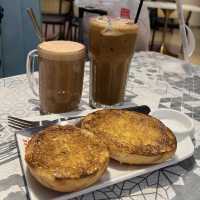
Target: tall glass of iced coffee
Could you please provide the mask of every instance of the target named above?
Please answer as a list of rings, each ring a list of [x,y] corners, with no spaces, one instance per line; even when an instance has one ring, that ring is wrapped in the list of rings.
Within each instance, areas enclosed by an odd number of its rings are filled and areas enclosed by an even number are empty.
[[[100,17],[92,18],[90,22],[89,37],[90,41],[89,47],[91,63],[90,73],[90,105],[93,107],[109,107],[115,105],[122,104],[124,100],[125,91],[129,68],[130,63],[133,56],[136,39],[138,31],[138,25],[131,20],[127,19],[120,19],[110,18],[106,16]]]

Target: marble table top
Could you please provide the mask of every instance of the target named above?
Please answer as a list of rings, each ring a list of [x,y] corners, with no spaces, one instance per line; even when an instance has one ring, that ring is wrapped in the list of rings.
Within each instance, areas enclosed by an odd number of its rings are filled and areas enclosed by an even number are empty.
[[[126,94],[126,101],[139,105],[145,104],[150,106],[152,110],[158,108],[171,108],[185,113],[194,119],[196,127],[193,141],[195,146],[195,151],[194,156],[176,165],[164,168],[142,176],[137,177],[88,194],[75,199],[86,200],[123,199],[124,200],[164,200],[168,199],[179,200],[195,200],[199,199],[200,193],[199,185],[200,181],[200,130],[199,132],[200,122],[200,66],[186,65],[180,60],[168,56],[153,52],[141,52],[135,54],[131,65]],[[26,190],[24,183],[23,176],[16,147],[16,143],[14,135],[14,130],[7,126],[7,116],[10,115],[26,118],[34,117],[40,115],[39,108],[29,88],[26,75],[19,75],[17,76],[0,79],[0,124],[4,127],[0,132],[0,200],[20,200],[27,199]],[[92,109],[88,105],[89,69],[87,64],[85,72],[84,87],[80,110]]]

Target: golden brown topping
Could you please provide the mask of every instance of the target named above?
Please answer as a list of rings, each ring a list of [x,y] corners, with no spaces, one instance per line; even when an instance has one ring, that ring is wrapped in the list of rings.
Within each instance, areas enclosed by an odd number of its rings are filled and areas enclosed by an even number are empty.
[[[33,136],[29,142],[26,148],[26,152],[25,159],[28,164],[32,168],[41,168],[45,169],[52,175],[57,179],[70,178],[78,178],[90,175],[98,172],[101,168],[108,160],[109,155],[107,150],[104,144],[95,136],[89,132],[70,125],[65,126],[54,126],[46,129]]]
[[[110,151],[117,151],[146,156],[158,155],[165,152],[169,152],[176,149],[176,139],[172,132],[161,122],[153,117],[138,113],[120,110],[102,110],[91,114],[87,116],[83,119],[81,127],[88,130],[92,132],[96,135],[103,140],[108,147]]]

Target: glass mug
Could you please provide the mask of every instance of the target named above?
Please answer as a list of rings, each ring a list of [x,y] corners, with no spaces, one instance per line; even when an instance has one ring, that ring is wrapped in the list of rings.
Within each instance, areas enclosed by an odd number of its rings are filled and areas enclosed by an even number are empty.
[[[50,41],[48,42],[44,42],[39,44],[37,50],[30,51],[27,57],[27,61],[26,66],[28,82],[31,89],[34,95],[39,96],[40,100],[40,108],[42,113],[63,113],[77,108],[80,102],[81,97],[82,93],[83,83],[84,70],[85,56],[85,49],[84,45],[76,42],[66,41]],[[39,68],[39,93],[38,90],[38,84],[36,80],[33,75],[35,62],[37,63]]]
[[[124,101],[125,89],[128,76],[129,68],[130,63],[133,56],[136,40],[138,32],[138,25],[131,20],[127,19],[111,18],[104,16],[102,17],[98,17],[90,19],[89,34],[89,54],[91,62],[90,67],[90,105],[93,107],[104,107],[104,108],[116,105],[121,105]]]

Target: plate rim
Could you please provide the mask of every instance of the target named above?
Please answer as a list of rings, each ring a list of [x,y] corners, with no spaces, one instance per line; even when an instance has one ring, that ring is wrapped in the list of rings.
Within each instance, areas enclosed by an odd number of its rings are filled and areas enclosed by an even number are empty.
[[[172,166],[186,159],[191,157],[194,153],[195,147],[194,149],[194,145],[192,142],[191,138],[188,136],[184,138],[184,141],[187,140],[192,148],[188,155],[186,156],[185,156],[180,159],[176,160],[177,159],[172,159],[160,164],[154,165],[149,166],[148,171],[144,172],[146,173],[139,172],[135,175],[136,174],[132,175],[128,174],[122,177],[109,180],[110,181],[106,181],[106,183],[103,183],[95,185],[95,184],[89,187],[76,192],[68,193],[63,193],[63,195],[59,197],[53,198],[51,199],[58,200],[65,200],[77,197],[88,193],[93,192],[106,187],[122,182],[126,180],[131,179],[135,177],[155,171],[166,167]],[[23,164],[24,158],[22,158],[22,154],[19,140],[20,140],[18,136],[20,135],[25,137],[24,134],[22,133],[26,133],[27,135],[26,137],[29,137],[28,134],[31,134],[26,131],[25,131],[21,130],[23,131],[18,131],[15,133],[15,137],[17,145],[17,149],[19,157],[21,169],[22,169],[23,176],[25,188],[27,193],[27,198],[30,200],[34,199],[33,198],[31,194],[30,188],[28,182],[27,173],[25,172],[26,170],[26,166]]]

